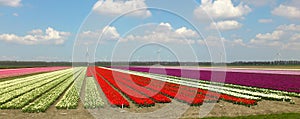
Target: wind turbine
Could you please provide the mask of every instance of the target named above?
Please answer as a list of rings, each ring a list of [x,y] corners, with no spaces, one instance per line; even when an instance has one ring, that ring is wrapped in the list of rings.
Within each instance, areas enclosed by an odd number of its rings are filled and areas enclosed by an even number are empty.
[[[89,51],[87,46],[86,54],[87,66],[89,66]]]
[[[161,49],[162,48],[158,49],[157,53],[156,51],[157,55],[158,64],[160,64],[160,60],[161,56],[160,57]]]
[[[280,61],[281,57],[281,55],[278,51],[278,53],[276,53],[276,60],[279,61]]]
[[[223,63],[223,53],[221,52],[219,52],[220,60],[221,60],[220,63]]]

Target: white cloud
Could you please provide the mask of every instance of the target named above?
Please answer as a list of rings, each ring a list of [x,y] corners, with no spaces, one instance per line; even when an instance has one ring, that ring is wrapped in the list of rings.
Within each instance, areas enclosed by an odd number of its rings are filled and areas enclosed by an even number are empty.
[[[286,49],[294,49],[292,50],[298,49],[299,51],[300,47],[300,25],[291,24],[289,25],[281,25],[277,27],[274,31],[267,33],[260,33],[256,35],[256,37],[250,40],[249,45],[251,45],[253,47],[265,46],[270,47],[276,47]]]
[[[22,0],[0,0],[0,6],[5,6],[14,7],[18,7],[22,6],[21,1]]]
[[[256,38],[266,40],[279,40],[284,33],[284,31],[279,30],[275,30],[277,31],[274,31],[271,33],[262,34],[260,33],[256,35]]]
[[[245,4],[253,5],[259,7],[267,5],[271,5],[270,4],[272,5],[276,3],[276,1],[274,0],[243,0],[243,2],[247,3]]]
[[[296,7],[287,5],[281,5],[283,4],[279,5],[280,6],[276,8],[271,12],[274,16],[275,15],[288,18],[291,19],[300,19],[300,9]]]
[[[20,15],[17,13],[13,13],[12,15],[17,17],[18,16]]]
[[[150,31],[144,31],[144,33],[137,35],[131,34],[126,37],[121,39],[121,41],[125,42],[132,41],[137,41],[144,42],[142,41],[153,42],[164,43],[183,44],[194,44],[196,40],[200,38],[196,31],[183,27],[176,29],[173,30],[173,28],[170,23],[161,23],[153,27],[156,28]],[[151,27],[150,25],[149,27]]]
[[[120,38],[120,36],[115,27],[106,26],[102,31],[103,35],[102,33],[102,37],[103,39],[114,40],[118,40],[116,39]]]
[[[127,1],[121,0],[100,0],[94,5],[93,10],[101,14],[108,15],[116,16],[119,15],[132,11],[138,9],[142,8],[146,8],[147,6],[145,2],[145,0],[125,0]],[[143,17],[147,17],[151,16],[151,12],[148,10],[138,10],[131,13],[129,14],[132,16]]]
[[[230,47],[239,46],[243,46],[248,47],[246,43],[244,43],[243,39],[240,39],[228,40],[223,37],[212,36],[208,36],[205,38],[205,42],[204,40],[198,40],[197,42],[201,45],[215,46],[216,48],[216,46],[220,47],[224,47],[222,45],[223,43],[225,47],[229,47],[230,45]]]
[[[120,39],[120,35],[115,27],[111,26],[107,26],[103,28],[104,29],[93,31],[85,31],[80,34],[79,35],[80,40],[83,44],[87,45],[89,44],[93,44],[97,42],[100,36],[101,36],[101,41],[99,42],[102,42],[110,40],[118,40]]]
[[[234,6],[231,0],[202,0],[200,6],[194,10],[194,15],[199,19],[208,19],[208,17],[205,17],[208,15],[214,19],[226,19],[241,18],[252,11],[250,7],[246,5],[243,5],[243,3],[238,4],[240,5]]]
[[[54,44],[56,45],[63,44],[70,34],[69,32],[64,32],[58,31],[50,27],[48,27],[44,32],[40,29],[33,30],[29,32],[30,33],[24,36],[19,36],[15,34],[0,34],[0,40],[11,43],[14,43],[28,45],[46,44]]]
[[[242,24],[234,20],[229,20],[227,21],[223,21],[211,23],[209,27],[211,29],[216,29],[225,31],[226,30],[231,30],[238,29],[242,27]]]
[[[198,33],[197,32],[190,29],[187,29],[186,27],[182,27],[180,28],[175,31],[176,33],[186,37],[189,38],[191,38],[198,37]]]
[[[261,23],[272,23],[274,21],[271,19],[259,19],[258,22]]]
[[[300,32],[300,25],[292,24],[288,25],[281,25],[278,27],[276,28],[279,30],[292,31],[296,31]]]

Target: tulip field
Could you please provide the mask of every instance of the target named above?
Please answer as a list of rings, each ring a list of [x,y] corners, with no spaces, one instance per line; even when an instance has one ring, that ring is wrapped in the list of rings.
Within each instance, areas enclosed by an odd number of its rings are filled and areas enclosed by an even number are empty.
[[[28,68],[12,69],[4,69],[0,70],[0,78],[3,78],[15,76],[19,76],[29,74],[38,73],[45,72],[49,72],[57,70],[65,69],[68,67],[43,67],[39,68]]]
[[[4,69],[0,70],[0,78],[12,77],[12,79],[0,82],[0,110],[19,110],[24,113],[46,113],[52,106],[56,110],[67,110],[86,109],[91,110],[108,108],[127,109],[135,108],[144,109],[155,107],[158,105],[172,104],[174,101],[186,105],[193,107],[200,107],[205,103],[222,103],[240,106],[250,109],[259,107],[261,102],[279,102],[283,104],[293,105],[297,104],[300,97],[300,73],[296,71],[254,70],[230,69],[225,71],[220,69],[203,68],[199,69],[188,68],[148,67],[110,67],[90,66],[88,67],[52,67],[9,69]],[[211,80],[213,73],[219,74],[223,72],[226,74],[223,80]],[[27,76],[21,77],[27,74],[34,74]]]

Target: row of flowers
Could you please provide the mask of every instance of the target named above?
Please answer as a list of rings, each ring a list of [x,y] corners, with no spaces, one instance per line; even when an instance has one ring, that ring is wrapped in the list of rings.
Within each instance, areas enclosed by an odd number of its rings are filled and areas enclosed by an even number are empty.
[[[93,77],[87,77],[86,80],[85,94],[84,105],[85,108],[92,109],[99,108],[104,106],[104,103],[102,99],[101,98],[95,83]]]
[[[16,76],[31,74],[37,73],[48,72],[59,70],[65,69],[70,67],[39,67],[37,68],[24,68],[14,69],[10,69],[0,70],[0,78],[4,78]]]
[[[8,93],[4,93],[6,94],[3,101],[2,97],[0,100],[2,104],[3,103],[0,107],[2,109],[20,109],[28,104],[34,100],[50,90],[69,78],[71,78],[73,79],[71,70],[70,72],[69,70],[69,74],[66,74],[60,75],[55,78],[47,79],[46,81],[48,82],[43,82],[36,84],[31,85],[33,86],[24,87],[17,90],[12,91]],[[6,103],[4,103],[5,101]],[[16,97],[18,98],[15,98]],[[12,101],[9,101],[10,100]],[[10,102],[7,102],[8,101]]]
[[[229,84],[233,84],[246,86],[263,88],[275,90],[279,90],[283,91],[300,93],[300,87],[299,89],[300,81],[299,79],[300,75],[298,74],[284,74],[280,73],[276,74],[275,73],[271,73],[261,70],[262,71],[256,70],[248,70],[247,72],[239,70],[235,70],[233,71],[229,70],[217,69],[197,69],[175,68],[166,68],[146,67],[114,67],[116,68],[123,69],[127,69],[135,71],[144,72],[152,72],[158,74],[170,75],[172,76],[189,78],[194,79],[210,81],[221,82],[225,81],[225,83]],[[212,81],[212,78],[217,76],[217,75],[225,78],[225,80],[222,80],[222,78],[214,79]]]
[[[143,80],[143,77],[138,76],[134,75],[130,75],[123,73],[115,71],[113,71],[114,80],[117,81],[122,84],[118,86],[126,86],[135,90],[149,98],[158,103],[168,103],[172,101],[167,97],[157,92],[159,91],[154,91],[150,89],[140,86],[139,85],[146,85],[150,83],[148,82],[140,82],[137,86],[136,83],[131,81],[131,78],[134,81],[138,81]]]
[[[79,97],[81,90],[81,89],[83,82],[84,78],[85,80],[85,75],[81,75],[77,78],[76,78],[74,82],[71,86],[66,92],[62,98],[55,106],[57,109],[76,109],[78,105],[79,99],[81,97]],[[85,71],[87,70],[83,70],[83,74]]]
[[[285,91],[275,90],[263,88],[252,87],[239,85],[223,83],[218,82],[214,82],[202,80],[196,80],[188,78],[179,77],[171,76],[167,76],[165,75],[165,77],[167,77],[176,79],[181,80],[185,80],[189,81],[202,83],[207,84],[219,86],[233,88],[244,90],[252,91],[254,92],[258,92],[266,94],[276,94],[280,96],[285,96],[300,97],[300,93],[293,92],[289,92]],[[152,74],[154,75],[158,75],[160,74]],[[164,76],[164,75],[160,75],[162,76]]]
[[[97,74],[94,74],[94,76],[98,82],[109,103],[109,104],[113,106],[124,107],[129,107],[129,102],[117,91],[106,82],[102,77]]]
[[[22,111],[25,112],[31,112],[29,113],[38,112],[44,112],[59,98],[61,94],[66,91],[74,81],[74,79],[75,79],[79,77],[81,75],[85,75],[81,70],[74,75],[74,78],[73,77],[69,77],[61,83],[51,88],[52,89],[48,91],[32,102],[26,106],[22,108]]]
[[[53,72],[44,74],[40,74],[37,76],[33,76],[25,77],[27,78],[21,81],[16,81],[15,83],[3,84],[0,89],[0,95],[14,90],[18,89],[22,87],[26,87],[36,83],[43,82],[46,80],[44,79],[49,79],[55,77],[59,74],[65,74],[69,72],[67,71],[71,69],[69,69],[65,70],[57,71]]]
[[[192,87],[198,88],[206,90],[211,90],[209,91],[217,92],[223,94],[225,94],[241,98],[243,98],[257,100],[262,100],[260,99],[262,98],[249,95],[239,93],[231,91],[226,90],[222,90],[210,87],[204,86],[203,85],[203,84],[195,82],[182,80],[179,80],[160,75],[154,75],[147,73],[136,72],[123,70],[119,70],[117,71],[121,71],[125,73],[127,72],[128,73],[142,76],[150,78],[155,79],[166,82],[178,84],[187,86]]]
[[[200,89],[186,86],[172,83],[166,83],[164,87],[162,88],[162,92],[167,95],[171,97],[187,103],[191,105],[199,105],[203,103],[203,101],[208,102],[217,102],[219,98],[223,100],[239,104],[248,105],[256,105],[258,101],[254,100],[246,99],[242,98],[238,98],[236,97],[209,91],[207,90]],[[160,84],[164,82],[162,82],[152,79],[153,83],[152,81],[151,84]],[[145,79],[144,78],[145,82],[148,82],[152,80],[149,78]],[[135,80],[134,79],[135,83],[140,84],[141,81]]]
[[[4,93],[0,95],[0,104],[6,103],[8,101],[14,99],[14,98],[24,94],[38,88],[50,83],[54,81],[60,81],[57,79],[62,79],[61,77],[69,76],[71,75],[66,75],[66,73],[69,74],[71,74],[71,70],[65,70],[65,72],[61,74],[56,74],[54,77],[50,78],[47,79],[47,77],[43,78],[42,77],[43,81],[36,83],[23,87],[18,87],[14,90]]]
[[[137,91],[121,83],[117,84],[115,80],[118,79],[114,77],[113,78],[113,72],[111,70],[107,70],[102,68],[96,68],[96,72],[98,73],[106,79],[109,83],[120,91],[136,104],[137,106],[141,107],[145,107],[154,106],[155,104],[155,102],[149,98]],[[114,75],[115,76],[120,75],[118,74],[116,75]],[[114,73],[116,73],[115,71]]]
[[[0,82],[0,89],[3,90],[1,89],[6,89],[6,88],[21,84],[22,84],[33,81],[32,83],[36,82],[34,81],[39,81],[39,80],[44,78],[45,77],[51,78],[49,77],[54,76],[56,76],[58,74],[63,73],[72,69],[65,69],[67,70],[62,70],[56,71],[45,73],[29,76],[21,78],[19,78],[15,79],[2,82]]]
[[[248,105],[255,105],[257,101],[249,99],[241,98],[236,97],[223,94],[213,95],[209,95],[212,94],[217,94],[217,93],[209,91],[196,88],[187,86],[181,85],[174,83],[165,82],[145,77],[137,75],[131,74],[129,74],[134,83],[138,84],[138,85],[147,87],[148,88],[169,96],[169,97],[174,98],[180,101],[187,103],[191,105],[201,105],[204,101],[207,102],[217,102],[219,98],[219,97],[224,100],[233,102],[234,103]],[[118,74],[114,74],[116,80],[116,77],[121,75],[121,73],[116,73]],[[122,75],[127,74],[122,78],[124,79],[128,74],[124,73]]]
[[[285,95],[281,95],[277,93],[267,92],[260,91],[254,90],[248,90],[244,88],[237,88],[232,86],[228,86],[231,84],[223,84],[226,86],[220,85],[215,85],[214,83],[210,83],[207,81],[201,81],[193,82],[192,79],[183,78],[179,78],[169,77],[167,75],[167,78],[178,80],[180,80],[182,82],[191,82],[191,81],[196,85],[198,84],[200,86],[207,87],[212,89],[216,89],[228,91],[242,94],[249,95],[262,98],[263,99],[270,100],[283,101],[287,101],[287,102],[291,101],[291,97],[289,97]]]

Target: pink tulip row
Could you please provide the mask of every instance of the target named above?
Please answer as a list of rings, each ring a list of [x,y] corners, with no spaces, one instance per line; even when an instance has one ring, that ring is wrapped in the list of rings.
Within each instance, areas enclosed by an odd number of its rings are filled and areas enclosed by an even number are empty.
[[[37,73],[48,72],[59,70],[66,69],[70,67],[38,67],[36,68],[27,68],[11,69],[6,69],[0,70],[0,78],[5,78],[9,77],[18,76],[24,75]]]

